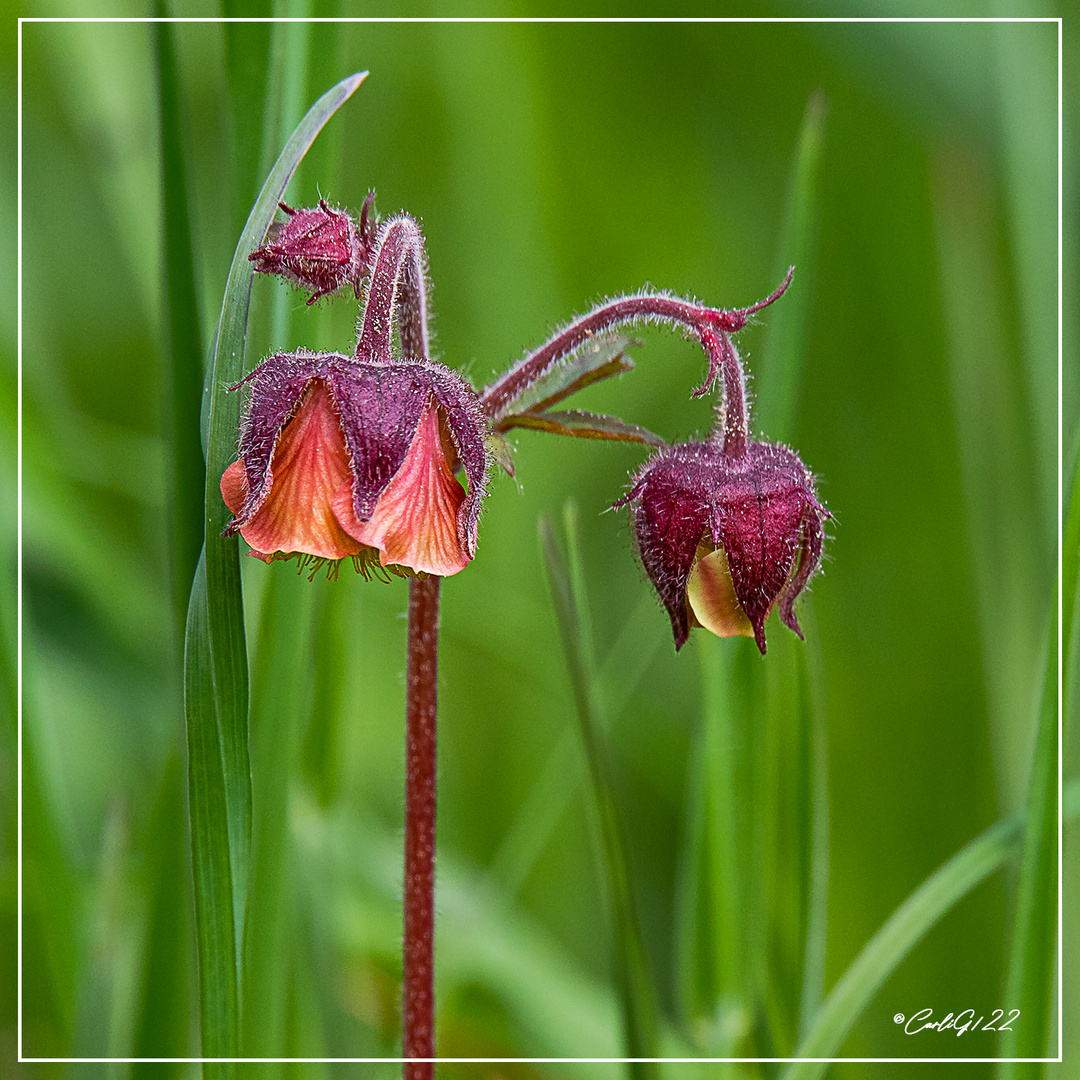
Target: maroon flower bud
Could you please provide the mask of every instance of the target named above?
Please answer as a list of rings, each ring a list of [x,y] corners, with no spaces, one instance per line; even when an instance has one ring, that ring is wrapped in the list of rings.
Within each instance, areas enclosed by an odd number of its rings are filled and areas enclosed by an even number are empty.
[[[779,606],[782,622],[802,637],[792,605],[820,563],[825,510],[816,498],[813,478],[794,452],[780,445],[752,442],[738,457],[729,457],[717,442],[676,445],[659,451],[638,475],[630,491],[616,506],[632,503],[634,533],[642,562],[671,618],[677,650],[686,642],[691,626],[702,626],[721,636],[752,635],[763,654],[766,649],[764,623],[774,606]]]
[[[295,210],[284,203],[278,205],[288,216],[285,221],[273,223],[268,230],[266,243],[249,255],[249,260],[256,262],[256,272],[278,274],[313,293],[306,303],[312,304],[321,297],[351,284],[358,298],[361,280],[365,275],[372,250],[373,223],[368,215],[374,197],[372,192],[365,201],[358,224],[344,211],[330,207],[324,198],[316,208]]]
[[[629,493],[614,506],[633,505],[633,528],[641,560],[670,616],[677,650],[686,642],[691,626],[701,626],[720,636],[753,636],[762,654],[766,651],[764,624],[771,610],[778,604],[782,621],[801,637],[793,605],[821,561],[824,519],[829,516],[816,497],[813,477],[794,452],[781,445],[749,441],[745,384],[741,362],[730,334],[743,327],[749,315],[775,302],[786,290],[793,276],[790,269],[784,282],[768,298],[748,308],[725,312],[660,297],[629,298],[600,308],[582,322],[606,324],[644,315],[674,319],[694,328],[709,359],[709,377],[693,396],[701,396],[720,375],[723,392],[711,441],[662,448],[635,478]],[[574,331],[573,326],[555,341],[555,352]],[[548,362],[543,349],[535,355]]]
[[[352,556],[383,565],[446,576],[462,570],[475,554],[478,518],[487,480],[486,424],[475,393],[458,375],[441,365],[422,359],[367,363],[337,354],[301,352],[270,357],[249,376],[251,391],[239,436],[238,459],[221,477],[222,497],[235,515],[224,534],[241,533],[252,548],[251,554],[268,562],[298,553],[331,560]],[[467,493],[452,473],[459,462],[469,480]]]

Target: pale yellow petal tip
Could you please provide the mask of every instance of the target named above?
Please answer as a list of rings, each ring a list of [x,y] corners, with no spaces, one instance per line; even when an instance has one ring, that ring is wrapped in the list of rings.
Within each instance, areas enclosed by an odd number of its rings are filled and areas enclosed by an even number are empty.
[[[745,636],[754,637],[753,627],[737,598],[725,551],[721,546],[710,551],[708,546],[702,545],[690,574],[687,586],[687,604],[692,623],[708,630],[719,637]]]
[[[333,504],[342,526],[362,543],[379,549],[381,565],[401,565],[418,572],[448,577],[464,569],[471,558],[459,540],[457,518],[466,492],[450,471],[440,437],[438,409],[432,400],[424,411],[404,461],[378,499],[370,520],[359,523],[352,512],[350,492],[339,492]]]

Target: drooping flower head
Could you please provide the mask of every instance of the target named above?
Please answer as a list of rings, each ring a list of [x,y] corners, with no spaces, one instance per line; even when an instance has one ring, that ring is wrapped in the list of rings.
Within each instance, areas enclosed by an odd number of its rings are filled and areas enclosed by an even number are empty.
[[[735,313],[726,325],[719,314],[701,313],[697,332],[711,364],[705,390],[718,373],[724,390],[711,440],[661,448],[636,476],[630,490],[615,506],[631,505],[633,531],[642,563],[671,619],[677,650],[686,642],[692,626],[701,626],[720,636],[753,636],[762,654],[766,651],[765,620],[777,606],[783,623],[802,637],[793,605],[820,563],[827,511],[818,500],[813,477],[793,451],[781,445],[747,440],[747,408],[742,365],[728,332],[744,326],[746,314],[775,301],[790,283],[790,271],[786,282],[763,303]]]
[[[826,511],[817,500],[812,477],[794,452],[780,445],[752,442],[741,455],[730,459],[716,442],[680,444],[660,451],[642,468],[627,496],[615,505],[631,504],[634,534],[643,565],[671,619],[677,650],[686,642],[692,626],[701,626],[720,636],[753,636],[763,654],[766,648],[764,622],[775,605],[784,624],[802,637],[793,605],[820,561]]]
[[[256,556],[269,561],[299,552],[334,561],[375,548],[380,564],[447,576],[463,569],[475,554],[479,513],[487,476],[484,426],[473,391],[453,371],[432,362],[363,363],[340,354],[300,352],[269,357],[249,378],[252,387],[239,437],[238,460],[222,476],[222,495],[235,516],[225,532],[241,532]],[[453,466],[460,462],[468,480],[467,492],[453,475]]]
[[[270,357],[244,380],[251,388],[239,435],[238,459],[221,478],[222,497],[235,516],[224,531],[243,535],[255,556],[270,561],[299,554],[330,561],[352,556],[361,569],[373,563],[393,569],[449,576],[463,569],[475,554],[478,520],[488,477],[487,422],[475,392],[458,374],[428,358],[426,283],[422,237],[413,219],[401,215],[383,224],[373,243],[368,288],[354,356],[300,350]],[[395,356],[392,345],[396,328],[402,356]],[[453,473],[464,470],[468,491]]]
[[[323,198],[315,208],[294,209],[283,203],[278,204],[287,217],[285,221],[273,223],[268,230],[266,242],[249,255],[257,272],[279,275],[312,293],[307,302],[309,306],[321,297],[350,285],[358,298],[373,249],[374,224],[370,213],[375,193],[370,193],[363,206],[358,224],[345,211],[331,207]]]

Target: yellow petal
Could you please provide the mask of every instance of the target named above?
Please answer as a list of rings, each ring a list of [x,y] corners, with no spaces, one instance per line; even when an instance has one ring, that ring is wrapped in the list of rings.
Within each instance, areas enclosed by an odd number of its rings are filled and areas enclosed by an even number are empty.
[[[438,408],[432,399],[424,411],[403,462],[379,497],[369,522],[360,522],[352,511],[351,490],[339,491],[333,506],[340,522],[360,543],[380,549],[380,563],[405,566],[415,571],[447,576],[457,573],[471,561],[458,539],[457,514],[465,496],[464,488],[454,477],[448,465],[440,437]]]
[[[687,602],[693,622],[720,637],[743,636],[754,637],[754,630],[736,595],[725,551],[721,546],[710,551],[708,545],[701,545],[687,584]]]

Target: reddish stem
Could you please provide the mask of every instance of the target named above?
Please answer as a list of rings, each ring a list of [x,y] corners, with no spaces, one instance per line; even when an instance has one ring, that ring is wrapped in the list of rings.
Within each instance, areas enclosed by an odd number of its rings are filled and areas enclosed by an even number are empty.
[[[405,213],[383,223],[376,240],[370,282],[356,347],[356,358],[390,360],[393,319],[398,320],[402,351],[406,357],[429,359],[427,298],[426,255],[422,235],[415,221]]]
[[[733,460],[742,456],[746,451],[748,435],[748,413],[744,378],[741,363],[732,341],[726,333],[705,328],[700,335],[702,345],[710,359],[710,371],[720,371],[724,389],[719,409],[718,423],[713,436],[727,458]],[[700,396],[696,390],[694,396]]]
[[[407,726],[406,767],[403,979],[403,1057],[408,1058],[434,1058],[434,917],[436,782],[437,650],[440,577],[434,576],[411,578],[409,597],[406,722]],[[434,1071],[432,1061],[406,1062],[403,1070],[404,1080],[431,1080]]]
[[[693,393],[698,397],[706,392],[726,363],[720,343],[726,335],[742,329],[749,315],[775,302],[787,290],[794,268],[790,268],[786,277],[779,287],[765,299],[746,308],[734,310],[713,309],[701,304],[659,294],[647,294],[625,297],[602,304],[569,324],[484,391],[481,400],[487,415],[497,418],[514,398],[590,337],[613,329],[618,326],[646,321],[665,322],[685,326],[695,332],[709,356],[710,368],[705,383]],[[745,399],[738,399],[728,406],[729,415],[745,410]]]

